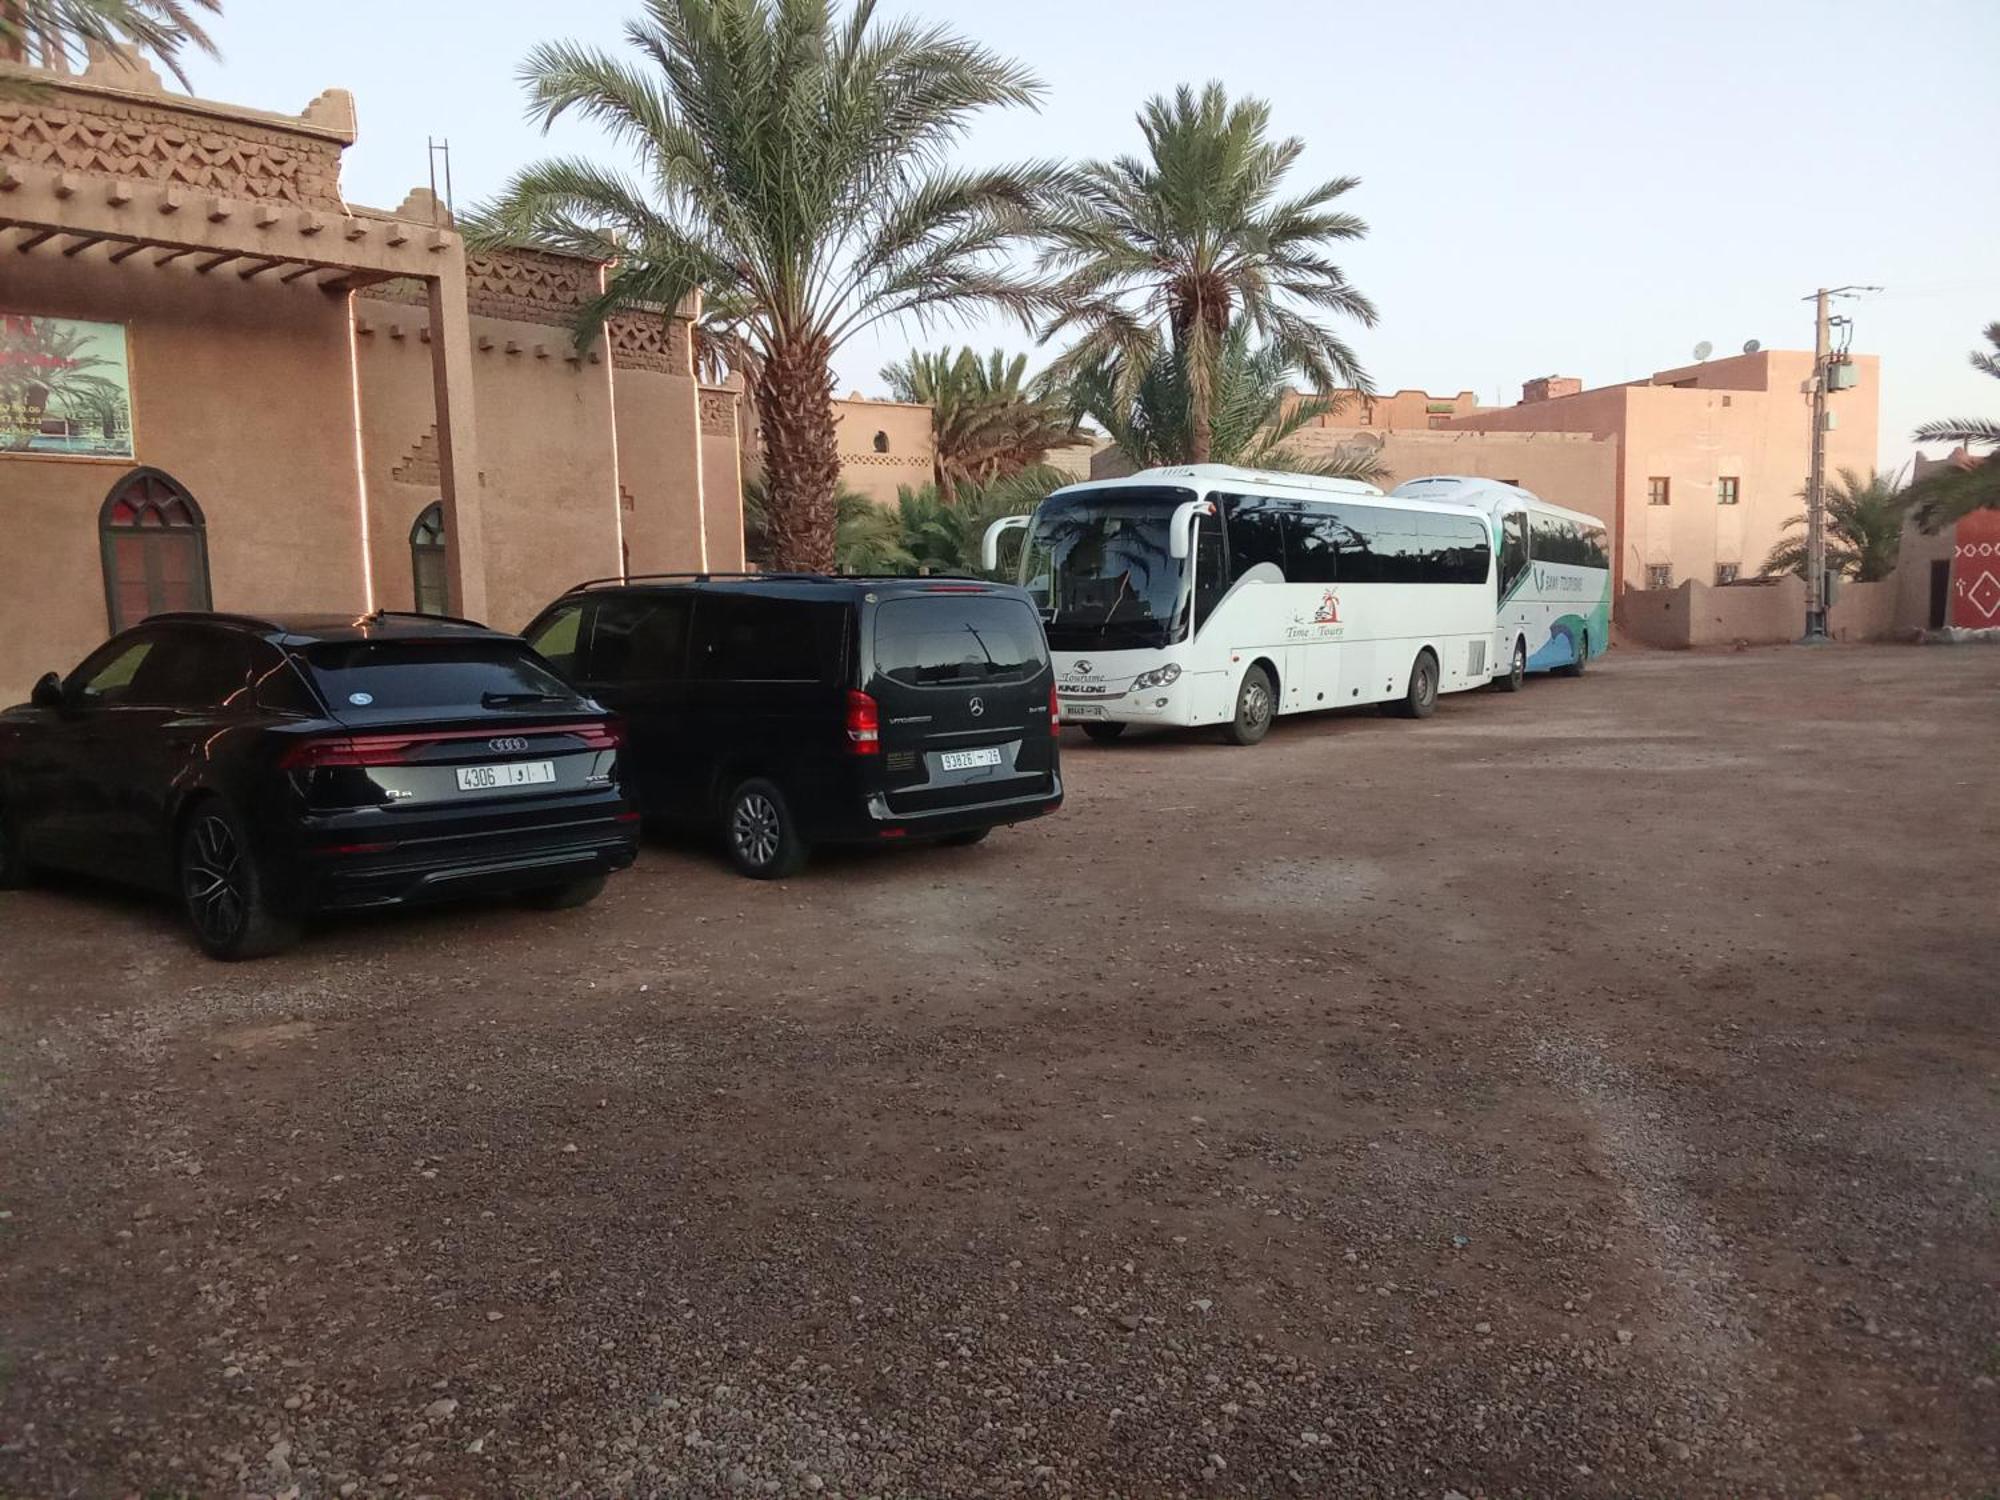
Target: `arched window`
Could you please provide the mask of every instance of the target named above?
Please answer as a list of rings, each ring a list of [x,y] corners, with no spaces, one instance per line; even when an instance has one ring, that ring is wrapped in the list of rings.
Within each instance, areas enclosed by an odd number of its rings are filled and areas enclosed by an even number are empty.
[[[204,516],[187,488],[157,469],[143,468],[132,471],[113,487],[100,512],[101,547],[109,620],[114,634],[157,612],[212,609]]]
[[[441,616],[448,613],[449,601],[446,540],[441,502],[433,502],[421,512],[411,530],[410,538],[416,611],[420,613]]]
[[[887,454],[890,450],[890,441],[886,431],[877,431],[874,436],[873,443],[874,451],[879,454]]]

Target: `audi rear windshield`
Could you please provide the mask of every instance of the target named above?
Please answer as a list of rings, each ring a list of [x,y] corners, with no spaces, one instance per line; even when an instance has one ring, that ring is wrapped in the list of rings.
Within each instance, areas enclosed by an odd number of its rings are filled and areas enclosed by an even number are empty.
[[[584,707],[584,701],[522,645],[507,641],[444,640],[322,642],[306,647],[299,654],[332,712],[343,718],[407,717],[436,714],[453,717],[540,710],[563,712]]]

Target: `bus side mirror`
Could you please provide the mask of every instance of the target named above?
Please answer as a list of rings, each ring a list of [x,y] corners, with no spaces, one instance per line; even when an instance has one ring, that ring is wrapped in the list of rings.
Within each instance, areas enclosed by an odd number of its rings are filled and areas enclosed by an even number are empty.
[[[1033,518],[1027,515],[1004,517],[992,523],[984,533],[981,558],[984,570],[990,574],[999,571],[999,547],[1001,538],[1010,530],[1025,529]]]
[[[1213,504],[1208,501],[1188,501],[1177,507],[1171,519],[1169,533],[1170,556],[1177,561],[1184,561],[1191,555],[1193,548],[1193,529],[1198,515],[1215,514]]]
[[[31,705],[37,708],[59,710],[67,706],[61,679],[57,673],[52,671],[47,673],[35,683],[31,693]]]

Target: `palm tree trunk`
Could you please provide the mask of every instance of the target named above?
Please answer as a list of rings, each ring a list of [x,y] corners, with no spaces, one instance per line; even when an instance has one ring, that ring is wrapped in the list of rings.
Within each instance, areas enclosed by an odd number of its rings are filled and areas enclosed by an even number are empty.
[[[832,376],[827,349],[821,340],[804,338],[773,348],[755,393],[767,488],[767,529],[774,571],[833,572],[836,564],[836,492],[840,468],[832,403]]]
[[[1190,410],[1190,463],[1201,464],[1209,462],[1212,448],[1212,422],[1207,395],[1191,389],[1189,402]]]

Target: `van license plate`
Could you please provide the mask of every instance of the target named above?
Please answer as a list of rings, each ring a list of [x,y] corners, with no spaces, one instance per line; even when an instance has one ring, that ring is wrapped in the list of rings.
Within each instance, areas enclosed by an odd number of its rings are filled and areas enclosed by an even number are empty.
[[[553,761],[541,761],[457,768],[456,774],[459,791],[479,791],[553,783],[556,777]]]
[[[999,765],[1003,757],[998,746],[957,752],[941,752],[940,765],[944,771],[958,771]]]

